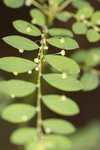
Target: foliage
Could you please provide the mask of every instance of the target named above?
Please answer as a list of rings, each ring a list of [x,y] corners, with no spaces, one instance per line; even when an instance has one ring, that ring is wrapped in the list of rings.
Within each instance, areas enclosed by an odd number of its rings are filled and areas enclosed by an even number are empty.
[[[92,5],[86,0],[29,0],[2,0],[7,7],[14,8],[12,9],[21,7],[25,4],[27,7],[33,5],[34,7],[30,9],[29,14],[31,18],[30,22],[20,19],[14,20],[12,24],[15,29],[19,32],[18,35],[12,35],[6,36],[2,38],[4,42],[16,49],[23,55],[24,51],[32,51],[34,56],[34,50],[37,54],[37,57],[33,60],[29,60],[25,58],[15,57],[13,56],[0,58],[0,69],[9,73],[11,73],[15,76],[14,79],[0,81],[0,92],[4,94],[17,101],[20,98],[26,99],[23,103],[18,101],[18,102],[8,105],[8,102],[2,110],[1,117],[9,122],[19,124],[27,122],[31,119],[36,115],[36,127],[32,128],[26,124],[20,127],[13,132],[9,140],[14,144],[24,146],[25,150],[30,150],[34,149],[39,150],[68,150],[73,146],[74,140],[69,138],[69,134],[75,133],[76,129],[72,123],[68,121],[61,119],[56,119],[52,118],[48,119],[43,119],[42,113],[41,102],[49,109],[55,113],[64,116],[73,116],[79,114],[80,111],[78,106],[75,101],[68,97],[64,94],[62,92],[71,92],[83,90],[84,91],[89,91],[95,89],[99,86],[99,79],[100,73],[95,67],[100,64],[100,52],[99,48],[93,48],[89,50],[76,50],[79,48],[79,44],[74,37],[74,33],[79,36],[82,35],[86,36],[87,40],[94,43],[100,40],[100,11],[94,9]],[[62,22],[66,22],[73,18],[74,22],[71,27],[72,31],[68,29],[61,27],[54,27],[53,21],[56,19]],[[42,82],[45,82],[51,86],[61,91],[61,94],[50,94],[45,88],[46,94],[43,96]],[[33,96],[34,93],[36,93],[36,97],[33,98],[36,103],[36,105],[30,103],[29,96]],[[75,13],[67,10],[67,6],[70,4],[76,11]],[[23,76],[28,73],[28,79],[22,80],[19,75],[20,73]],[[66,55],[68,51],[75,51],[70,58]],[[54,54],[50,54],[52,49],[57,49],[58,53]],[[50,72],[44,72],[46,64],[50,70],[51,68]],[[31,80],[31,76],[36,78]],[[37,43],[37,39],[39,39],[39,43]],[[19,35],[20,32],[23,35]],[[34,41],[31,39],[34,37]]]

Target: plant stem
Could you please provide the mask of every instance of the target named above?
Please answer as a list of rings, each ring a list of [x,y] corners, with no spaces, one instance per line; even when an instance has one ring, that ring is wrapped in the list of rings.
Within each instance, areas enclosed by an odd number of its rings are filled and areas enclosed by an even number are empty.
[[[42,126],[42,119],[41,104],[41,98],[42,94],[41,87],[41,79],[42,73],[43,61],[44,51],[46,44],[45,39],[45,35],[44,34],[40,35],[42,36],[41,43],[40,51],[38,55],[40,55],[38,57],[39,61],[38,68],[39,69],[38,72],[37,87],[38,85],[37,98],[37,134],[39,139],[41,140],[43,135],[42,129],[41,124]]]
[[[61,11],[69,5],[72,1],[73,0],[67,0],[59,7],[59,11]]]

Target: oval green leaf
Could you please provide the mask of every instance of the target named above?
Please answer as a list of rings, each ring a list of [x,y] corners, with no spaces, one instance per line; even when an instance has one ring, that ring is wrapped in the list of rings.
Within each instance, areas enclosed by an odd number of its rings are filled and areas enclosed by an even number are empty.
[[[18,49],[23,51],[26,50],[28,51],[38,49],[38,45],[34,42],[29,39],[26,38],[22,36],[14,35],[10,35],[12,36],[7,36],[3,38],[4,41],[11,46]]]
[[[79,9],[77,13],[77,17],[81,18],[82,19],[91,17],[94,11],[93,7],[89,6],[85,6],[87,7],[81,7],[83,8]]]
[[[77,63],[70,58],[62,56],[52,55],[48,55],[45,57],[47,62],[53,67],[57,70],[61,72],[66,72],[68,74],[78,74],[80,71],[80,69]]]
[[[44,128],[46,132],[46,133],[50,133],[54,132],[52,133],[65,134],[73,134],[71,133],[75,132],[76,129],[75,128],[72,124],[72,123],[69,122],[61,119],[47,119],[49,120],[44,120],[43,123]]]
[[[33,19],[32,18],[32,23],[35,24],[42,26],[46,24],[46,19],[43,13],[38,9],[33,9],[30,11],[30,15]]]
[[[73,34],[70,30],[62,28],[52,28],[48,30],[48,33],[52,36],[60,36],[63,37],[61,36],[65,37],[63,36],[73,37]]]
[[[75,0],[72,0],[72,4],[75,8],[80,9],[84,7],[90,6],[89,2],[88,2],[84,0],[79,1]]]
[[[73,24],[72,29],[75,34],[83,35],[86,34],[87,30],[87,25],[81,22],[77,22]]]
[[[43,101],[46,106],[51,110],[57,113],[58,114],[66,116],[71,116],[75,115],[79,113],[79,109],[76,103],[69,98],[65,97],[66,96],[54,95],[45,95],[47,96],[43,96]]]
[[[67,50],[73,50],[79,47],[77,42],[73,39],[68,37],[61,37],[63,38],[59,37],[58,38],[56,37],[52,37],[54,38],[50,38],[47,40],[49,44],[55,47],[56,47]]]
[[[18,103],[10,105],[4,109],[2,113],[2,117],[3,119],[8,121],[12,123],[19,123],[26,122],[33,118],[33,117],[35,114],[35,108],[32,106],[28,104],[25,104]]]
[[[23,58],[15,57],[2,57],[4,58],[0,58],[0,69],[1,69],[5,71],[11,72],[16,75],[19,73],[22,73],[30,71],[34,69],[36,64],[33,62],[29,60]]]
[[[26,127],[22,128],[20,128],[14,131],[11,136],[10,139],[10,140],[13,144],[22,145],[28,144],[27,143],[35,140],[37,135],[36,130],[37,129]]]
[[[0,84],[0,91],[5,93],[9,95],[13,98],[17,97],[21,97],[28,96],[30,94],[32,94],[32,91],[33,93],[36,87],[35,84],[34,84],[30,82],[19,80],[10,80],[8,81],[1,81]]]
[[[52,86],[60,90],[67,91],[78,91],[82,89],[83,88],[81,82],[76,79],[70,76],[68,76],[65,74],[58,74],[54,73],[56,74],[51,73],[49,74],[47,74],[42,77]]]
[[[22,20],[17,20],[13,22],[13,25],[16,30],[22,33],[33,36],[40,36],[41,34],[40,30],[35,26],[26,21]]]
[[[96,89],[99,85],[99,78],[96,74],[92,73],[84,73],[82,77],[81,78],[81,82],[83,86],[83,90],[86,91],[90,91]]]
[[[100,25],[100,11],[99,10],[97,11],[92,15],[91,20],[94,24]]]
[[[4,4],[9,7],[14,8],[18,8],[24,5],[24,0],[3,0]]]
[[[89,29],[86,35],[87,38],[89,42],[96,42],[100,40],[100,35],[97,31],[93,29]]]

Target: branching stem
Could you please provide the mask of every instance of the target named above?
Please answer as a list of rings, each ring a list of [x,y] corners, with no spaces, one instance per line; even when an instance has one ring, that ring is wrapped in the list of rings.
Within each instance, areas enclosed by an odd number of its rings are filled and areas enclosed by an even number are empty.
[[[65,11],[64,15],[65,13],[65,15],[71,17],[69,18],[73,18],[77,20],[78,21],[80,21],[84,23],[88,26],[91,27],[98,32],[100,32],[100,28],[93,24],[91,21],[84,18],[81,18],[77,16],[78,15],[74,13],[69,11]]]

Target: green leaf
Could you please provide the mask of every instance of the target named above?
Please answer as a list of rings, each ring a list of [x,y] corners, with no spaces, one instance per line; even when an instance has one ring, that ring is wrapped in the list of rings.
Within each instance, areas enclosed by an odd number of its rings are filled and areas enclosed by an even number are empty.
[[[65,74],[57,74],[49,73],[51,74],[47,74],[42,77],[52,86],[60,90],[67,91],[78,91],[82,89],[82,85],[81,85],[80,81],[79,81],[76,79],[70,76],[68,76]]]
[[[82,35],[86,34],[87,30],[87,25],[81,22],[77,22],[73,24],[72,29],[75,34],[80,34],[78,35],[84,34]]]
[[[48,30],[48,33],[52,36],[64,36],[62,37],[66,36],[73,37],[73,34],[70,30],[62,28],[52,28]]]
[[[24,0],[3,0],[4,4],[9,7],[14,8],[18,8],[24,5]]]
[[[33,9],[30,11],[30,15],[33,19],[32,18],[32,23],[35,24],[42,26],[46,24],[46,19],[43,13],[38,9]]]
[[[94,11],[93,7],[89,6],[85,6],[87,7],[82,7],[82,8],[78,10],[77,15],[78,17],[82,19],[91,17]]]
[[[56,47],[67,50],[73,50],[79,47],[78,44],[74,39],[67,37],[63,38],[65,37],[59,38],[61,37],[56,38],[58,37],[52,37],[54,38],[50,38],[47,40],[49,44],[55,47]]]
[[[75,128],[70,122],[64,120],[58,119],[47,119],[49,120],[44,120],[43,123],[44,128],[47,133],[52,133],[50,132],[61,134],[70,134],[74,132],[75,132],[76,129]]]
[[[36,64],[33,62],[29,60],[23,58],[15,57],[2,57],[4,58],[0,58],[0,69],[4,70],[5,71],[11,72],[16,75],[18,75],[18,73],[21,73],[28,72],[34,69]]]
[[[49,64],[57,70],[61,72],[66,72],[68,74],[78,74],[80,71],[80,69],[77,63],[70,58],[62,56],[52,55],[48,55],[44,58],[46,58],[46,60],[48,63]]]
[[[10,105],[4,109],[2,113],[2,117],[3,119],[8,121],[12,123],[19,123],[26,122],[33,118],[33,117],[35,114],[35,108],[32,106],[28,104],[25,104],[18,103]]]
[[[93,14],[91,18],[91,21],[95,24],[100,25],[100,11],[99,10],[94,13]]]
[[[26,21],[22,20],[17,20],[13,22],[13,25],[16,30],[22,33],[33,36],[40,36],[41,34],[40,30],[35,26]]]
[[[36,134],[36,129],[27,127],[23,127],[25,128],[20,128],[14,131],[11,136],[10,139],[10,141],[14,144],[20,145],[24,145],[28,143],[29,142],[34,141],[36,138],[37,132]]]
[[[86,35],[89,42],[96,42],[100,40],[100,34],[96,31],[93,29],[89,29]]]
[[[70,140],[66,137],[57,135],[49,135],[44,137],[45,142],[45,146],[47,150],[65,150],[70,149],[72,144]],[[30,148],[29,150],[31,150]]]
[[[83,86],[83,90],[86,91],[88,91],[96,89],[99,85],[99,78],[96,74],[92,73],[84,73],[82,77],[81,78],[81,82]]]
[[[4,41],[11,46],[20,50],[19,51],[23,50],[21,51],[27,50],[28,51],[38,49],[38,45],[29,39],[26,38],[22,36],[14,35],[10,35],[12,36],[7,36],[3,38]]]
[[[70,15],[65,12],[67,11],[64,11],[56,14],[56,18],[60,21],[65,22],[69,20],[70,19]]]
[[[33,93],[35,89],[35,84],[34,84],[30,82],[19,80],[10,80],[8,81],[1,81],[0,84],[0,91],[5,93],[11,96],[12,98],[17,97],[23,97]]]
[[[83,0],[72,0],[72,4],[75,8],[80,9],[82,9],[84,7],[90,6],[90,5],[87,1]]]
[[[65,97],[66,96],[54,95],[45,95],[47,96],[43,96],[43,101],[46,106],[51,110],[57,113],[58,114],[66,116],[71,116],[75,115],[79,113],[79,109],[76,103],[69,98]]]
[[[87,66],[91,66],[94,67],[99,64],[100,64],[100,48],[93,48],[91,49],[87,52],[85,56],[86,56],[87,60],[86,58],[85,61],[84,61]]]

